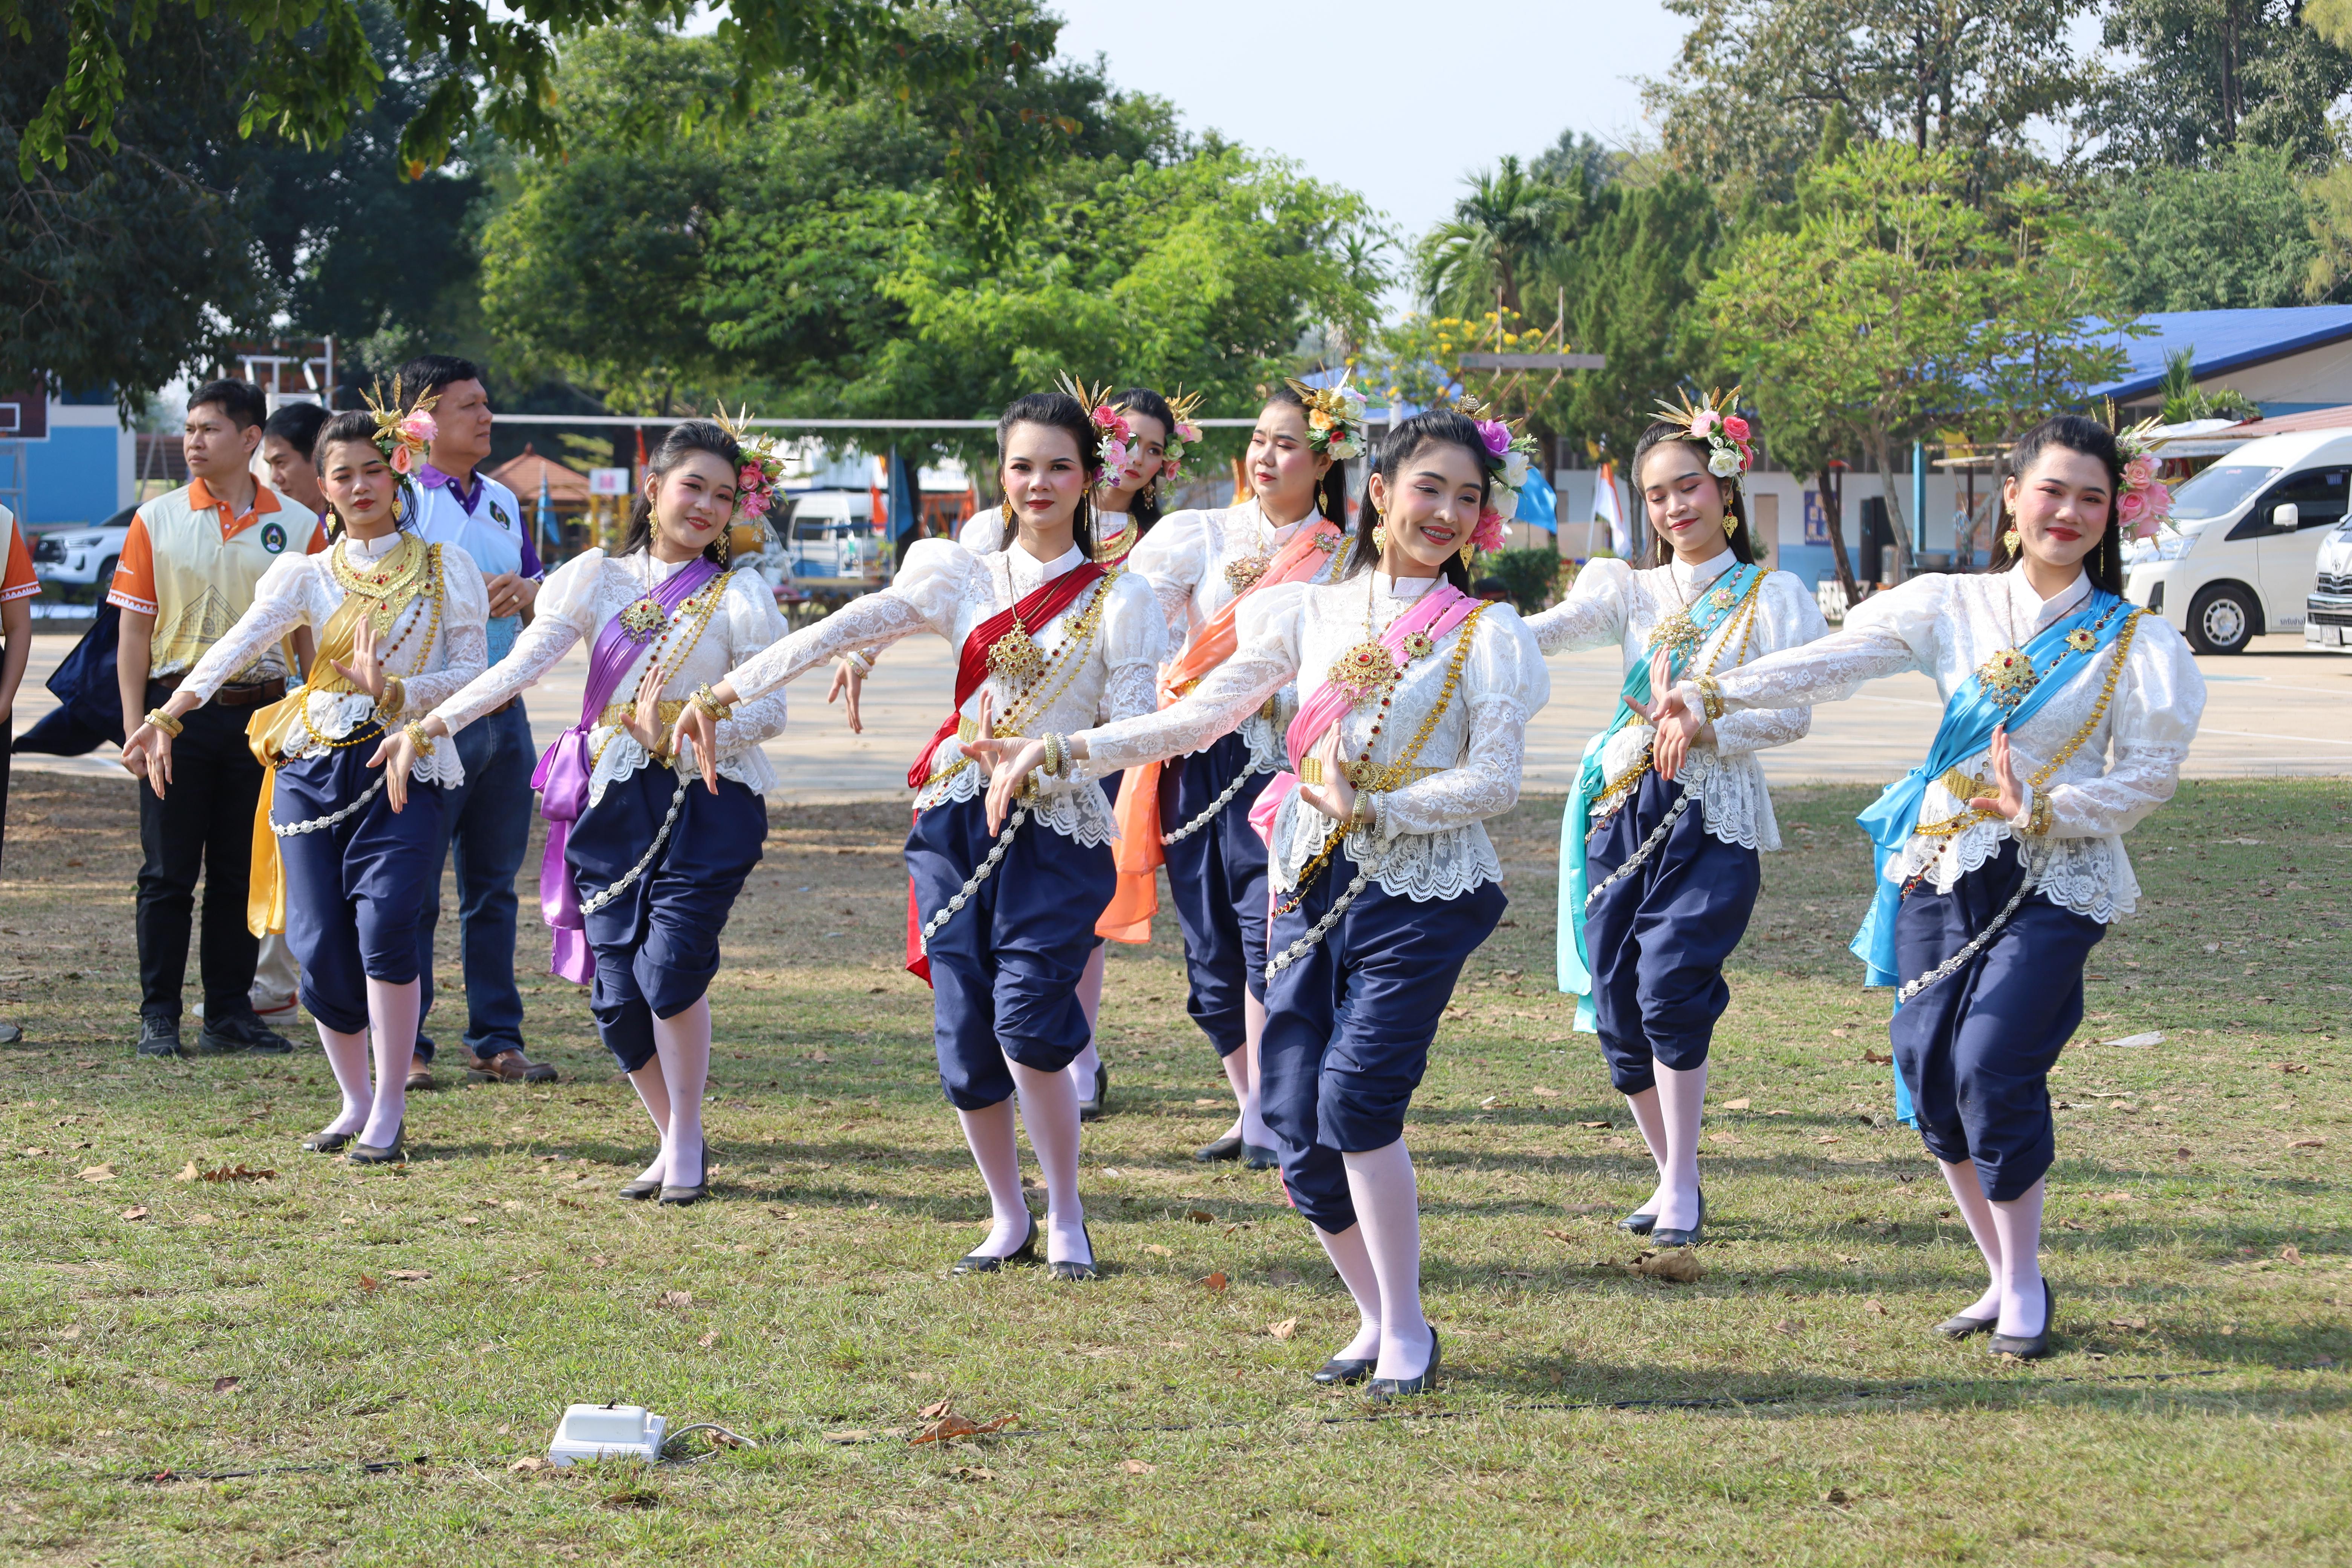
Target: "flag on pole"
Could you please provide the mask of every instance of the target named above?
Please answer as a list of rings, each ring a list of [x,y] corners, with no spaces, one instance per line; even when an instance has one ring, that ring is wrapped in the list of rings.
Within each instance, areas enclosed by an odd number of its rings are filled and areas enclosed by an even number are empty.
[[[534,527],[537,541],[536,549],[542,563],[548,558],[550,552],[550,540],[554,535],[557,525],[546,469],[542,464]]]
[[[1611,548],[1620,559],[1630,559],[1633,552],[1631,531],[1619,497],[1613,463],[1603,463],[1597,473],[1593,506],[1593,518],[1608,524],[1610,530]]]

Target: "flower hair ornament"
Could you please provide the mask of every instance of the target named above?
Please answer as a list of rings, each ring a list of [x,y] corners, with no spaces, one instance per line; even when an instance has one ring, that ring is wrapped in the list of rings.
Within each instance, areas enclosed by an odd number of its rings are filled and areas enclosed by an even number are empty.
[[[372,442],[398,479],[394,509],[396,522],[415,509],[414,474],[424,466],[438,428],[430,410],[437,401],[437,394],[420,396],[414,408],[404,406],[400,378],[394,376],[389,398],[383,398],[382,382],[362,393],[367,408],[377,425]]]
[[[1098,433],[1097,459],[1101,472],[1123,469],[1130,454],[1134,430],[1123,413],[1108,405],[1109,384],[1091,386],[1064,372],[1058,377],[1059,389],[1075,398],[1085,411],[1092,427]]]
[[[1685,394],[1679,406],[1661,401],[1655,414],[1659,421],[1681,427],[1692,439],[1704,442],[1708,449],[1707,470],[1716,477],[1731,479],[1736,486],[1753,465],[1749,424],[1735,412],[1741,388],[1736,386],[1728,394],[1712,390],[1695,405]]]
[[[1337,385],[1327,389],[1313,388],[1295,378],[1286,378],[1286,384],[1306,405],[1310,448],[1340,462],[1360,456],[1364,451],[1363,434],[1367,400],[1344,376]]]
[[[1539,452],[1538,439],[1519,427],[1525,422],[1486,417],[1487,410],[1477,399],[1464,396],[1457,406],[1476,426],[1488,460],[1490,500],[1462,552],[1465,566],[1474,553],[1500,550],[1506,540],[1505,522],[1516,513],[1517,501]]]
[[[2165,438],[2154,434],[2160,421],[2151,417],[2115,434],[2119,453],[2124,459],[2122,479],[2115,507],[2116,525],[2135,539],[2151,538],[2170,517],[2174,499],[2168,486],[2158,477],[2161,460],[2155,453]]]
[[[1201,430],[1193,421],[1202,399],[1202,393],[1180,393],[1167,399],[1176,424],[1165,444],[1160,479],[1172,484],[1181,477],[1181,464],[1188,448],[1201,439]]]
[[[784,462],[773,436],[751,434],[748,403],[730,418],[721,403],[713,418],[738,443],[740,455],[736,514],[751,522],[761,522],[772,506],[783,475]]]

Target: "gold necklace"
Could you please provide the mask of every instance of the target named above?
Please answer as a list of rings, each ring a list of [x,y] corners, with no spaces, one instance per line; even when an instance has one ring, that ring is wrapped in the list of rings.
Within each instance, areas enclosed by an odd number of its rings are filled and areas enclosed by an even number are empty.
[[[403,534],[399,543],[371,569],[357,568],[348,559],[348,542],[342,542],[328,552],[331,575],[348,595],[357,595],[373,602],[368,616],[379,636],[388,632],[394,619],[422,590],[431,564],[430,552],[415,534]]]
[[[2004,629],[2010,639],[2009,644],[1996,650],[1975,672],[1980,687],[1990,700],[2005,709],[2015,709],[2040,681],[2030,658],[2022,650],[2014,620],[2015,584],[2013,581],[2002,584]]]
[[[1236,596],[1255,585],[1271,567],[1273,551],[1262,499],[1253,498],[1249,504],[1254,510],[1253,542],[1258,547],[1254,553],[1230,563],[1223,569],[1231,590]]]
[[[1402,679],[1403,669],[1381,640],[1383,630],[1376,619],[1376,584],[1380,573],[1368,573],[1366,637],[1342,653],[1327,671],[1326,681],[1347,695],[1353,708],[1388,700]],[[1407,664],[1433,651],[1434,642],[1425,632],[1413,632],[1404,638],[1400,648]]]
[[[1653,654],[1663,647],[1676,663],[1685,661],[1703,643],[1704,636],[1690,615],[1699,596],[1696,593],[1685,595],[1674,576],[1675,563],[1670,562],[1666,568],[1669,582],[1683,603],[1674,613],[1661,620],[1653,629],[1648,647]]]

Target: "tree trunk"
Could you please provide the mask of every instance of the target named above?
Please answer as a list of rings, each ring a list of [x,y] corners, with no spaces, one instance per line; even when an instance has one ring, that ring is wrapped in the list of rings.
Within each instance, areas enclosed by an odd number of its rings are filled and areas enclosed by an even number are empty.
[[[1896,564],[1895,582],[1906,581],[1913,574],[1912,533],[1896,489],[1891,461],[1891,440],[1885,432],[1873,432],[1870,437],[1873,461],[1880,482],[1889,521]]]
[[[1836,578],[1849,607],[1859,601],[1860,595],[1851,559],[1843,533],[1843,500],[1835,469],[1825,460],[1818,474],[1817,486],[1828,523]]]

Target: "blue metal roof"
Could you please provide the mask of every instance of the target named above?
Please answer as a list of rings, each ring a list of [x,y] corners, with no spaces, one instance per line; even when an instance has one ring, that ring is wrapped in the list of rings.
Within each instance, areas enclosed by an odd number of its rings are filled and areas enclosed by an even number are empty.
[[[2134,337],[2118,331],[2115,339],[2127,359],[2123,377],[2088,389],[2090,397],[2128,401],[2154,391],[2163,384],[2166,356],[2185,347],[2194,349],[2194,372],[2202,380],[2288,354],[2352,338],[2352,305],[2147,313],[2137,318],[2137,324],[2156,329],[2151,335]]]

